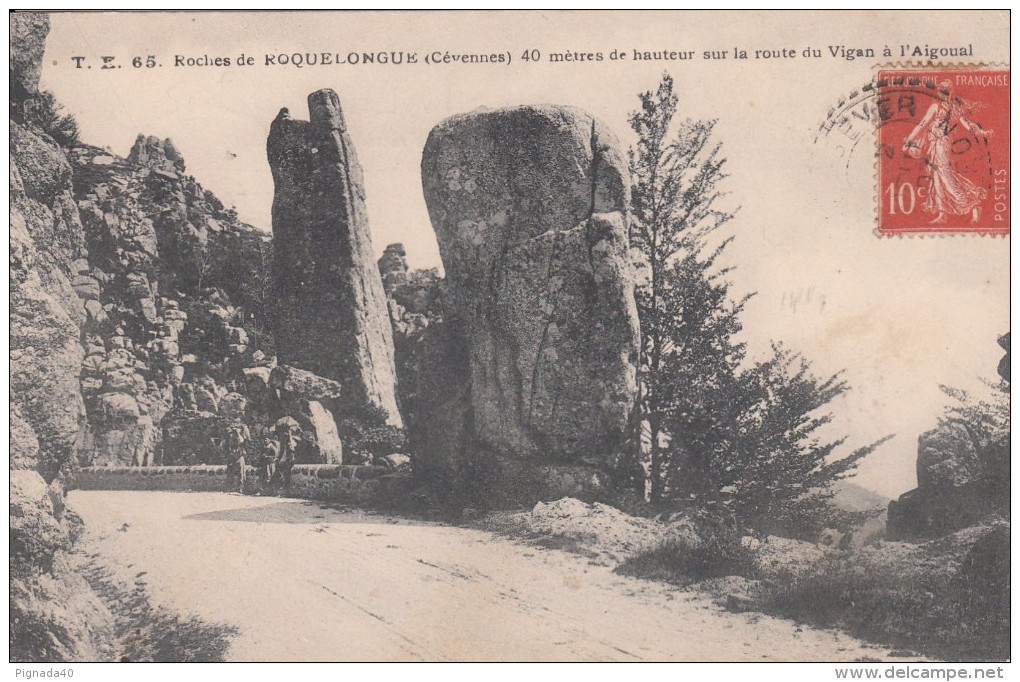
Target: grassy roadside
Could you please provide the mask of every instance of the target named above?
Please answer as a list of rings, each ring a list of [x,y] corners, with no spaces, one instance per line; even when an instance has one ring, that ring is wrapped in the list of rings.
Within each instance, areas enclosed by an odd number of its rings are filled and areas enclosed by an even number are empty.
[[[890,648],[911,650],[936,659],[954,661],[1002,661],[1010,659],[1009,523],[1000,521],[968,529],[940,539],[921,543],[879,542],[852,552],[833,552],[806,570],[788,571],[770,575],[762,570],[756,550],[736,536],[710,536],[698,547],[668,542],[629,558],[616,569],[621,574],[688,586],[704,580],[736,575],[747,580],[737,602],[741,611],[756,611],[793,620],[814,627],[837,628],[858,637]]]
[[[237,633],[236,628],[227,625],[208,623],[197,618],[182,616],[165,608],[151,605],[145,591],[144,574],[138,574],[133,585],[121,584],[94,556],[85,560],[81,570],[86,580],[110,611],[114,619],[114,641],[109,645],[114,659],[124,662],[223,662],[232,637]]]

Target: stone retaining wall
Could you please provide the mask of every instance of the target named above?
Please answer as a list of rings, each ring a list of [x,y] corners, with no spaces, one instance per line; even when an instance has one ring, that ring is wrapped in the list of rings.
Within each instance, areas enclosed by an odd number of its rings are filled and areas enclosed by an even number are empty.
[[[294,465],[290,484],[282,496],[338,502],[355,505],[393,507],[400,506],[411,486],[410,474],[394,474],[387,467],[330,464]],[[193,466],[131,467],[88,467],[79,471],[71,488],[85,490],[143,490],[212,492],[237,492],[239,488],[238,476],[225,465],[197,465]],[[256,472],[254,466],[247,468],[245,494],[255,494]]]
[[[78,472],[71,488],[85,490],[152,490],[175,491],[236,491],[238,486],[237,477],[229,474],[226,465],[196,465],[188,466],[130,467],[117,466],[84,468]]]

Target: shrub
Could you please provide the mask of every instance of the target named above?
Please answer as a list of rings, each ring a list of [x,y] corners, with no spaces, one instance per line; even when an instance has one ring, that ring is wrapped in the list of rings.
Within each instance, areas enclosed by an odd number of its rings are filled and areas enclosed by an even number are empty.
[[[78,145],[80,141],[80,132],[78,124],[73,115],[66,113],[64,109],[56,100],[52,93],[43,91],[25,103],[25,122],[41,130],[50,136],[60,145],[64,147],[73,147]]]
[[[742,535],[730,521],[718,516],[699,519],[698,542],[694,543],[676,539],[672,539],[653,549],[642,553],[626,561],[617,568],[618,573],[649,579],[662,580],[684,586],[706,579],[734,575],[752,579],[758,577],[752,549],[742,543]]]
[[[362,462],[369,463],[376,457],[382,457],[390,454],[407,451],[407,442],[404,430],[396,427],[387,425],[379,426],[367,426],[364,421],[354,418],[347,418],[342,420],[341,427],[341,437],[344,444],[345,454],[344,459],[356,463]]]
[[[759,592],[757,609],[814,626],[841,628],[857,636],[894,647],[910,649],[944,660],[1007,660],[1009,656],[1009,606],[1008,553],[1005,559],[1005,577],[989,581],[981,574],[973,575],[966,560],[960,568],[946,553],[926,549],[905,558],[916,570],[905,570],[901,562],[865,562],[857,558],[833,558],[819,564],[812,573],[794,581],[766,586]],[[1004,565],[984,560],[979,562],[983,567]],[[881,546],[874,551],[895,551]],[[996,530],[984,537],[992,541]]]

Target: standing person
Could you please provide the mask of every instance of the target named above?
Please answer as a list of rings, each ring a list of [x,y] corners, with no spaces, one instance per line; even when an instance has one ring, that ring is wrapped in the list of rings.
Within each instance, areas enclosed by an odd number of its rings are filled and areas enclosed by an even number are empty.
[[[228,461],[239,470],[239,478],[240,492],[243,494],[245,490],[246,480],[246,464],[245,457],[248,444],[250,437],[250,431],[244,423],[238,422],[231,425],[228,430],[227,435]]]
[[[259,456],[257,473],[259,490],[256,494],[261,494],[268,491],[272,482],[275,472],[275,463],[280,451],[279,443],[272,436],[266,435],[263,440],[263,448]]]
[[[279,444],[279,452],[276,458],[276,470],[281,476],[284,490],[290,486],[291,472],[295,462],[295,452],[297,440],[295,432],[298,427],[294,419],[285,418],[277,421],[276,426],[276,433]]]

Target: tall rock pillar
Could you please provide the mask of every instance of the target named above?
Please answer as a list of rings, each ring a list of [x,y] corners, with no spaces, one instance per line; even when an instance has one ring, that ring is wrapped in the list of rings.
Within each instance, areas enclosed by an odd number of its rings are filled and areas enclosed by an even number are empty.
[[[273,272],[277,298],[274,330],[280,362],[341,382],[345,407],[351,414],[376,415],[388,425],[403,425],[397,406],[393,343],[385,294],[375,261],[366,213],[363,176],[336,93],[326,88],[308,95],[309,121],[294,120],[284,108],[272,124],[266,148],[275,184],[272,218],[274,238]]]
[[[458,373],[448,366],[438,374],[446,384],[423,393],[433,425],[458,415],[476,445],[505,459],[536,464],[609,466],[623,449],[637,392],[636,379],[639,329],[628,255],[627,214],[629,175],[618,141],[606,127],[581,110],[556,106],[527,106],[466,114],[447,119],[433,129],[424,150],[422,164],[424,194],[447,275],[448,296],[444,323],[455,338],[443,342],[443,353],[460,353],[462,358],[440,361],[439,365],[464,364],[463,390],[455,391],[450,381]],[[434,457],[452,456],[455,447],[448,438],[464,429],[445,427]]]

